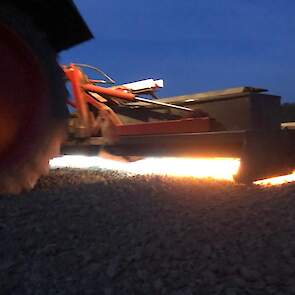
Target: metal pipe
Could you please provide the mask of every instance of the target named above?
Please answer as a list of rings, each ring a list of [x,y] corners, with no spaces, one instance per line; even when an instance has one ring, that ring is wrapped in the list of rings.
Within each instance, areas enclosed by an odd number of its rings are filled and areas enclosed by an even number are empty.
[[[140,97],[135,97],[134,100],[135,100],[147,103],[163,106],[171,108],[179,109],[181,110],[193,112],[194,110],[191,109],[186,107],[170,104],[161,102],[156,100],[152,100]]]

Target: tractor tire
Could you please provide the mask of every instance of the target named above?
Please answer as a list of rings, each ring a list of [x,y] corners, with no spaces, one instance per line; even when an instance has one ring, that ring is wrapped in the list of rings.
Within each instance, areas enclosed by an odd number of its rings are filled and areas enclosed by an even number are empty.
[[[56,60],[56,53],[52,48],[45,35],[38,29],[27,15],[11,5],[7,4],[0,4],[0,63],[1,67],[0,78],[0,194],[17,194],[32,189],[40,177],[49,171],[49,159],[59,154],[60,146],[66,135],[66,125],[68,114],[66,103],[67,90],[66,92],[63,72]]]

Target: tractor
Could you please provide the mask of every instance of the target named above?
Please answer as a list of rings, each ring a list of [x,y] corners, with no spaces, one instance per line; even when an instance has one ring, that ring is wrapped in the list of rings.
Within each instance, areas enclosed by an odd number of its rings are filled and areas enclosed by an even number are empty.
[[[236,182],[249,183],[255,180],[285,174],[293,171],[295,162],[294,155],[294,124],[281,124],[281,98],[275,95],[267,94],[265,89],[244,86],[236,88],[164,98],[159,98],[155,92],[163,86],[163,81],[150,79],[122,85],[116,85],[115,81],[98,68],[83,64],[60,65],[57,59],[59,52],[91,39],[93,35],[71,0],[47,1],[34,0],[24,1],[13,1],[3,0],[0,5],[0,50],[1,66],[0,79],[1,83],[0,96],[0,193],[12,193],[16,194],[32,189],[40,177],[48,172],[50,159],[61,153],[78,153],[96,154],[103,151],[132,161],[146,156],[205,157],[238,157],[241,161],[239,171],[235,177]],[[85,68],[95,71],[97,75],[90,77],[86,74]],[[67,90],[66,83],[71,85],[71,92]]]

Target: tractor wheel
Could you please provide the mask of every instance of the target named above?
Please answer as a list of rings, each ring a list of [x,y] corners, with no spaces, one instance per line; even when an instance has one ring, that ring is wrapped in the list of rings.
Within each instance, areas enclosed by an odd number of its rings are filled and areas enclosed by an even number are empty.
[[[0,193],[11,193],[15,194],[29,190],[34,186],[41,175],[45,174],[48,170],[50,159],[59,153],[60,144],[64,140],[67,117],[66,98],[66,91],[63,79],[63,73],[56,60],[56,54],[46,39],[45,35],[39,32],[28,16],[7,4],[0,4],[0,62],[1,66],[0,79]]]

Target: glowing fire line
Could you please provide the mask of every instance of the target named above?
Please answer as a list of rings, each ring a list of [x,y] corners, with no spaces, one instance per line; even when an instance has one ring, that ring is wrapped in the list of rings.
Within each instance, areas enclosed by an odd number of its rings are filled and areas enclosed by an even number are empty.
[[[234,176],[238,171],[240,163],[240,160],[236,158],[148,158],[131,163],[121,162],[94,156],[90,157],[86,156],[67,155],[50,160],[50,165],[52,169],[59,168],[103,169],[120,171],[135,174],[145,175],[148,174],[162,175],[184,177],[209,178],[232,181]],[[275,185],[295,181],[295,170],[294,173],[289,175],[258,181],[254,184],[263,185]]]
[[[62,157],[53,159],[50,163],[52,168],[64,167],[75,168],[95,168],[108,169],[122,171],[137,174],[146,174],[169,175],[174,176],[204,178],[211,177],[209,178],[228,180],[233,181],[233,175],[238,171],[239,165],[239,159],[227,158],[152,158],[148,158],[131,163],[128,163],[111,160],[98,157],[74,156],[64,156]]]
[[[254,182],[254,184],[263,185],[278,185],[295,181],[295,172],[294,170],[292,174],[275,177],[267,179],[261,180]]]

